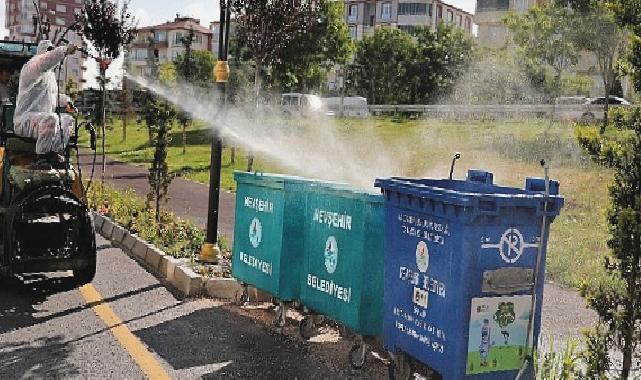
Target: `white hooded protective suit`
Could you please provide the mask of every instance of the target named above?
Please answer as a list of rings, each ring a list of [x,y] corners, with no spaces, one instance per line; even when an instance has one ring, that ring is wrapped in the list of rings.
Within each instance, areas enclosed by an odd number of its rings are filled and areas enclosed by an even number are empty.
[[[59,47],[46,51],[52,45],[50,41],[44,40],[39,43],[36,55],[28,61],[21,71],[19,81],[19,88],[14,119],[14,132],[19,136],[36,139],[36,154],[44,154],[50,152],[61,152],[69,140],[70,130],[74,119],[69,115],[62,115],[60,122],[55,111],[60,99],[60,106],[67,106],[67,98],[61,95],[59,100],[56,78],[54,68],[63,61],[66,53],[66,47]]]

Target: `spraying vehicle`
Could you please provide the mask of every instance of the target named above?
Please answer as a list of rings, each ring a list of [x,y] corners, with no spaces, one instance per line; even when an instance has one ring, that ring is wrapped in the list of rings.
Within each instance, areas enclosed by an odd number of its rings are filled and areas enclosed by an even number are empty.
[[[95,165],[96,139],[95,131],[90,122],[79,122],[75,108],[70,103],[64,111],[58,107],[58,116],[65,112],[74,115],[74,122],[69,142],[64,148],[64,163],[60,168],[40,169],[32,165],[36,158],[35,146],[37,140],[19,136],[14,133],[14,105],[5,99],[2,103],[0,126],[0,275],[10,276],[34,273],[65,271],[71,270],[78,285],[91,282],[96,272],[96,245],[92,218],[86,203],[86,189],[83,185],[80,166],[74,167],[71,163],[72,151],[78,156],[78,132],[81,127],[89,132]],[[35,54],[35,45],[28,43],[4,41],[0,45],[0,61],[4,68],[10,68],[17,74],[23,65]]]

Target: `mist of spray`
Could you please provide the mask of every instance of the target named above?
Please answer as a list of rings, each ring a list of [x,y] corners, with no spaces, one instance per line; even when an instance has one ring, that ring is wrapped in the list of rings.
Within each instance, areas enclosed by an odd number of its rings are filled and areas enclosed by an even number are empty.
[[[349,126],[340,126],[328,117],[316,116],[309,118],[303,122],[296,122],[283,116],[281,110],[264,106],[258,114],[253,106],[230,105],[224,108],[219,96],[215,91],[209,92],[185,84],[169,87],[135,76],[128,75],[130,79],[165,99],[189,114],[194,118],[205,122],[227,142],[263,157],[277,166],[298,175],[334,181],[345,182],[364,189],[373,189],[374,178],[396,175],[403,173],[403,163],[408,157],[400,146],[388,146],[376,134],[373,127],[359,127],[355,133],[345,133]]]

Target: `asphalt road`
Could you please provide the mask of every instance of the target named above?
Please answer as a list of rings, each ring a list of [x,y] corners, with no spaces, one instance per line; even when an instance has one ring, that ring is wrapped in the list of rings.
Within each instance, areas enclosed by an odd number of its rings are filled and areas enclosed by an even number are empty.
[[[182,379],[205,378],[325,379],[354,378],[383,378],[386,372],[384,361],[370,358],[364,371],[352,370],[344,359],[350,343],[330,339],[304,343],[296,334],[296,324],[289,325],[284,335],[277,334],[261,316],[269,315],[265,310],[242,310],[219,301],[200,299],[182,299],[121,251],[99,237],[98,272],[92,286],[102,299],[92,300],[87,298],[87,289],[73,289],[65,274],[54,277],[31,277],[24,282],[6,281],[0,282],[0,379],[43,378],[136,379],[145,377],[144,366],[158,369],[171,378]],[[568,336],[576,336],[580,327],[586,324],[585,310],[575,310],[577,293],[548,286],[544,303],[543,343],[553,336],[556,342],[564,342]],[[141,364],[134,360],[137,351],[146,351],[149,358]],[[122,330],[139,343],[127,341]]]
[[[43,378],[139,379],[146,377],[130,353],[132,349],[118,340],[115,333],[94,309],[107,307],[123,322],[123,326],[134,335],[151,354],[154,362],[172,378],[180,379],[203,378],[271,378],[288,379],[335,378],[339,377],[310,356],[303,342],[293,342],[275,333],[253,319],[236,313],[221,303],[211,300],[184,300],[174,294],[120,250],[112,247],[103,239],[99,239],[98,273],[92,285],[102,297],[102,301],[88,303],[82,290],[71,288],[66,278],[30,278],[27,284],[3,281],[0,287],[0,379]]]

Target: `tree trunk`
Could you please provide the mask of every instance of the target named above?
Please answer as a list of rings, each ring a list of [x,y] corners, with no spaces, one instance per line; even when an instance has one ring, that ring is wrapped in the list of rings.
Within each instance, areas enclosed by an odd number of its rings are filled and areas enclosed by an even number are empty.
[[[556,114],[556,101],[559,95],[559,91],[561,83],[561,72],[557,72],[555,79],[554,89],[552,99],[552,110],[550,116],[549,127],[547,128],[551,128],[553,124]]]
[[[188,122],[184,121],[180,124],[182,124],[182,155],[184,155],[186,154],[187,136],[186,127],[187,129],[187,123]]]
[[[101,138],[102,152],[102,165],[101,180],[101,184],[104,184],[104,180],[106,168],[106,150],[105,148],[106,144],[105,140],[106,122],[106,70],[101,68],[100,70],[101,82],[102,95],[101,100],[101,128],[102,134]]]
[[[230,162],[233,166],[235,164],[236,160],[236,150],[235,146],[232,146],[230,150]]]
[[[607,126],[609,122],[609,108],[610,90],[611,84],[609,80],[605,78],[604,77],[605,97],[604,116],[602,124],[600,130],[600,134],[603,135],[606,131]]]
[[[128,114],[125,110],[122,120],[123,125],[122,134],[122,140],[123,142],[126,141],[127,135],[127,128]]]
[[[261,76],[261,71],[262,67],[260,61],[260,59],[256,59],[255,76],[255,104],[256,108],[255,112],[255,116],[257,119],[260,108],[260,98]],[[252,151],[249,151],[247,158],[247,171],[252,173],[254,164],[254,155]]]

